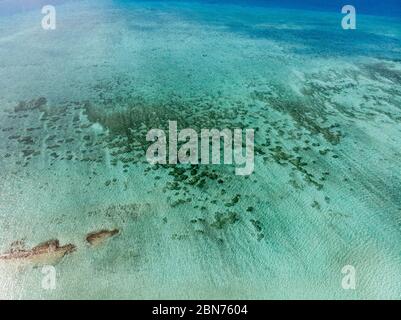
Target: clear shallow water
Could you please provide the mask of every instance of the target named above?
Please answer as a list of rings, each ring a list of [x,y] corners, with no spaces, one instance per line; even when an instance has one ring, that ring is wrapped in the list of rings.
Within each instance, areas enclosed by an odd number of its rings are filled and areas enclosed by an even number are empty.
[[[229,3],[173,2],[79,1],[56,4],[58,22],[56,32],[44,32],[39,24],[42,16],[34,3],[25,10],[4,15],[0,18],[0,176],[0,250],[5,253],[16,240],[23,240],[28,248],[53,238],[77,245],[77,250],[57,264],[57,288],[51,292],[41,289],[41,268],[11,268],[3,263],[0,275],[1,298],[400,298],[400,179],[401,25],[398,17],[358,15],[358,29],[350,32],[341,30],[341,15],[326,8],[307,7],[247,6]],[[149,168],[144,155],[146,132],[151,128],[166,127],[168,120],[177,120],[181,128],[256,128],[255,173],[248,178],[235,176],[231,166]],[[118,228],[121,233],[97,248],[90,247],[84,240],[89,231]],[[357,269],[357,291],[347,291],[341,288],[341,268],[351,264]],[[21,108],[19,102],[33,100],[41,106]]]

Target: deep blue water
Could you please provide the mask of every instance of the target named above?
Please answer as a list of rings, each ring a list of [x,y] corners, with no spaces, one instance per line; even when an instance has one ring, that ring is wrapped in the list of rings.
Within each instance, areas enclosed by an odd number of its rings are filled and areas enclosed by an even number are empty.
[[[393,24],[392,22],[401,22],[401,0],[387,0],[383,1],[371,0],[354,0],[350,2],[343,0],[252,0],[248,1],[242,0],[191,0],[179,1],[167,0],[163,1],[157,0],[141,0],[142,3],[152,3],[152,7],[162,2],[186,4],[184,6],[197,8],[201,3],[214,4],[232,4],[244,6],[256,13],[258,7],[294,9],[300,9],[313,12],[305,17],[304,13],[288,12],[285,22],[308,26],[304,28],[294,29],[280,29],[270,28],[258,29],[253,27],[258,21],[249,21],[246,14],[243,18],[237,16],[235,20],[227,20],[224,10],[224,6],[219,7],[220,12],[215,15],[195,17],[208,24],[224,26],[233,33],[240,33],[250,38],[266,39],[288,44],[293,46],[295,53],[322,56],[358,56],[362,55],[399,61],[401,57],[399,51],[401,40],[398,36],[399,32],[394,32],[394,28],[398,29],[399,23]],[[0,16],[28,10],[39,10],[44,5],[48,4],[49,0],[0,0]],[[365,14],[357,17],[357,30],[348,33],[345,39],[340,23],[342,16],[341,10],[342,6],[351,2],[356,8],[358,14]],[[129,4],[138,1],[134,0],[110,0],[110,3],[121,8],[130,8]],[[313,21],[314,11],[337,13],[326,16],[324,20],[317,18]],[[52,0],[53,5],[78,0]],[[366,14],[370,16],[387,16],[388,18],[371,20]],[[389,33],[374,32],[383,27]],[[253,15],[253,19],[258,19],[257,15]],[[275,17],[271,17],[274,22]]]
[[[274,6],[286,8],[326,11],[335,11],[340,12],[342,7],[347,4],[351,4],[355,6],[358,13],[381,16],[386,16],[401,17],[401,0],[384,0],[380,1],[376,0],[355,0],[351,1],[339,0],[223,0],[191,0],[181,1],[177,0],[174,2],[188,2],[192,1],[208,3],[226,3],[250,6]],[[21,11],[33,9],[50,3],[48,0],[0,0],[0,15],[5,14],[10,14]],[[52,5],[68,1],[66,0],[55,0],[51,1]],[[136,0],[116,0],[113,2],[131,2]],[[148,1],[155,1],[153,0],[145,0]],[[170,2],[172,0],[166,0]]]
[[[380,1],[376,0],[355,0],[351,1],[341,0],[251,0],[249,1],[239,0],[217,1],[207,0],[203,2],[216,3],[223,3],[223,2],[240,4],[264,6],[276,6],[288,8],[293,8],[310,10],[331,11],[341,11],[342,6],[349,4],[355,6],[355,7],[359,13],[373,15],[396,16],[401,17],[401,0],[384,0]]]

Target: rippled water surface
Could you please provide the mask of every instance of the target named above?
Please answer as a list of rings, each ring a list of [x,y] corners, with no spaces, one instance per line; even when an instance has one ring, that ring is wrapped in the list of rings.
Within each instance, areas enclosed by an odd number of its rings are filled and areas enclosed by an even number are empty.
[[[357,30],[341,29],[341,5],[319,6],[315,0],[304,7],[286,1],[281,6],[274,2],[230,3],[85,0],[56,2],[57,30],[46,31],[41,28],[41,1],[0,1],[0,229],[0,263],[0,299],[38,298],[62,299],[179,298],[335,298],[339,299],[400,298],[401,254],[401,21],[392,2],[378,7],[378,12],[357,12]],[[149,165],[144,156],[147,148],[146,133],[153,128],[167,129],[169,120],[177,122],[179,128],[255,129],[255,170],[251,176],[236,176],[233,165]],[[35,264],[32,256],[22,259],[4,259],[22,252],[30,252],[56,268],[56,288],[50,291],[43,288],[43,263]],[[341,269],[348,264],[356,269],[356,290],[343,290]],[[57,238],[62,258],[53,260],[36,245]],[[91,244],[89,233],[102,230],[119,232],[97,234],[100,243]]]

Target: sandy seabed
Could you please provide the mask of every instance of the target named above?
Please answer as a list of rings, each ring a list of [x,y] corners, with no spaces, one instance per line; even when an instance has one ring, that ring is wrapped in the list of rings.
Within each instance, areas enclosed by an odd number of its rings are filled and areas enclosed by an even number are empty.
[[[43,290],[41,265],[16,265],[0,259],[0,298],[99,299],[269,298],[334,298],[338,299],[399,298],[401,293],[400,223],[401,219],[401,125],[401,23],[395,19],[369,16],[358,17],[359,29],[345,38],[337,14],[292,10],[195,3],[119,2],[103,1],[70,1],[57,7],[57,30],[49,32],[41,30],[41,11],[30,11],[0,18],[0,253],[32,248],[48,240],[58,239],[60,246],[72,244],[75,249],[56,261],[56,290]],[[146,160],[146,133],[152,128],[166,128],[169,120],[177,121],[179,128],[255,128],[255,172],[249,177],[235,176],[234,166],[150,166]],[[353,265],[357,271],[357,290],[346,291],[341,286],[344,265]],[[90,232],[115,229],[119,231],[93,247],[86,238]]]

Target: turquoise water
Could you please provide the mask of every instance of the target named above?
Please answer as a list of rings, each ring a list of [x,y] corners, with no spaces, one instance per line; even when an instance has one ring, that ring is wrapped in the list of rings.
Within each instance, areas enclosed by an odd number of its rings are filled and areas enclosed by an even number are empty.
[[[56,2],[57,28],[53,32],[41,29],[40,1],[26,1],[22,7],[1,1],[0,42],[0,253],[7,252],[16,240],[31,248],[48,239],[59,239],[61,244],[73,243],[78,249],[55,264],[57,278],[55,290],[43,290],[41,268],[36,266],[16,267],[0,260],[0,298],[82,299],[207,298],[277,299],[298,298],[339,299],[400,298],[401,255],[401,172],[401,20],[396,14],[384,16],[387,11],[358,13],[356,30],[342,30],[340,9],[286,4],[281,7],[273,3],[228,3],[89,0]],[[169,120],[178,122],[179,128],[255,128],[255,171],[250,177],[236,176],[231,165],[187,166],[150,166],[146,160],[146,133],[152,128],[166,128]],[[97,247],[90,247],[84,238],[90,231],[119,228],[120,233]],[[344,290],[341,285],[344,265],[353,265],[356,271],[356,290]]]

